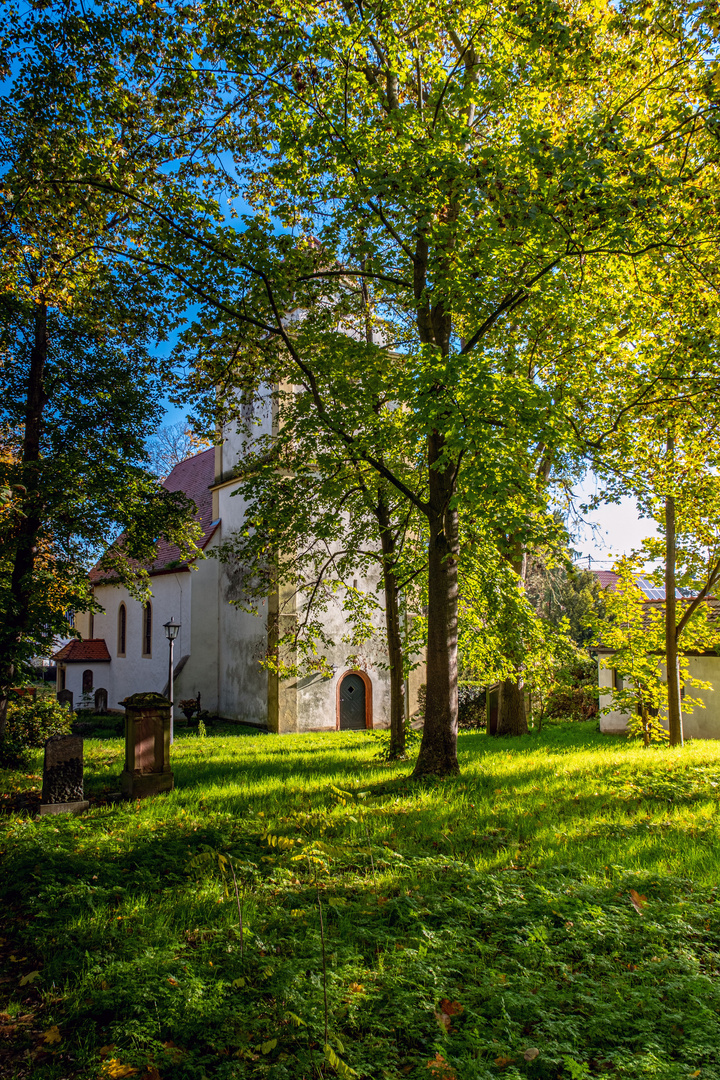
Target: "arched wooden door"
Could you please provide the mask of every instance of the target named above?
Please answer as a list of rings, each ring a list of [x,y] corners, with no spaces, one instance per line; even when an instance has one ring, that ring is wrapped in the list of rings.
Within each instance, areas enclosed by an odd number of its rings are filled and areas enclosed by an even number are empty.
[[[364,730],[366,726],[366,689],[364,681],[360,675],[351,672],[345,675],[341,682],[339,690],[339,726],[341,730]]]

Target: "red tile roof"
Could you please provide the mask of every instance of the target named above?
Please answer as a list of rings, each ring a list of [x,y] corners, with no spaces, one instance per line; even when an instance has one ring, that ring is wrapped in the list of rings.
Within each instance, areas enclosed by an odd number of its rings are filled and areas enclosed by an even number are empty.
[[[617,585],[618,575],[612,571],[593,571],[597,579],[600,586],[604,589],[609,588],[614,591]]]
[[[163,482],[163,486],[169,491],[181,491],[196,504],[197,509],[196,520],[200,522],[202,535],[198,543],[203,551],[217,528],[218,523],[212,521],[212,494],[209,490],[215,479],[215,455],[213,447],[176,465]],[[156,557],[148,568],[150,575],[177,572],[188,569],[189,561],[182,558],[178,547],[161,538],[158,544]],[[97,583],[112,580],[113,576],[97,566],[90,573],[90,582]]]
[[[66,663],[83,662],[110,662],[111,658],[104,639],[93,639],[81,640],[73,639],[51,657],[52,660]]]

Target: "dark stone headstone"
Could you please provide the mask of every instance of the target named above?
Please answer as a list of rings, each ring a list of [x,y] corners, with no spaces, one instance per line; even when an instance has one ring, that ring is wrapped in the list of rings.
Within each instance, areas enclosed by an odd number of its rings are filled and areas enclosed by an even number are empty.
[[[73,692],[66,689],[58,692],[56,696],[59,703],[67,707],[71,712],[73,709]]]
[[[83,738],[76,735],[62,735],[49,738],[45,744],[41,814],[70,812],[77,813],[87,808],[90,804],[83,798]]]
[[[122,791],[130,798],[142,797],[173,789],[174,779],[170,766],[170,700],[156,693],[139,693],[129,697],[120,703],[125,706],[125,769],[121,776]]]
[[[98,688],[95,692],[94,700],[95,704],[95,712],[101,714],[108,712],[108,693],[106,689],[102,688]]]

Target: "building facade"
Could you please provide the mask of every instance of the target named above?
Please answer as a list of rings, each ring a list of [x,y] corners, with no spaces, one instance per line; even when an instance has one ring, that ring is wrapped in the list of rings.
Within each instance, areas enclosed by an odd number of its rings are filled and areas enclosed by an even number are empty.
[[[330,606],[324,616],[329,637],[338,643],[326,658],[333,675],[314,674],[286,679],[268,672],[261,664],[268,651],[268,632],[279,609],[286,612],[291,596],[271,596],[251,614],[232,603],[238,597],[232,566],[211,556],[219,544],[243,524],[245,509],[233,470],[243,451],[243,434],[226,430],[224,442],[177,465],[164,482],[169,491],[182,491],[195,502],[202,531],[201,547],[205,557],[184,562],[178,549],[162,540],[150,572],[152,596],[144,605],[97,569],[90,574],[101,613],[79,615],[75,623],[82,640],[72,641],[57,653],[58,689],[71,692],[74,706],[91,704],[97,691],[106,691],[109,709],[118,709],[124,698],[139,691],[169,692],[169,647],[163,625],[171,620],[181,625],[174,646],[174,698],[176,714],[179,700],[201,696],[201,706],[212,714],[279,733],[350,728],[381,728],[389,725],[389,681],[383,632],[384,612],[378,612],[378,634],[366,647],[362,670],[347,666],[341,638],[347,622],[340,603]],[[414,707],[424,675],[422,666],[414,671],[406,687],[407,708]],[[358,573],[358,589],[374,590],[377,584]]]

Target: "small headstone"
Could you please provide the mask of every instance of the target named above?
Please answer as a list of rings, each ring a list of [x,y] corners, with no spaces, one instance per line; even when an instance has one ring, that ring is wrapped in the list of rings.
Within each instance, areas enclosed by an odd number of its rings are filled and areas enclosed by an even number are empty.
[[[95,712],[99,714],[105,714],[108,710],[108,693],[106,689],[102,688],[96,689],[94,698],[95,704]]]
[[[40,814],[77,813],[88,808],[89,804],[83,797],[83,738],[76,735],[62,735],[49,738],[45,744],[42,797]]]
[[[132,798],[139,798],[173,789],[174,777],[170,767],[170,700],[157,693],[137,693],[120,702],[125,708],[125,769],[121,776],[122,789],[125,795]]]
[[[71,712],[73,709],[73,692],[66,689],[58,692],[57,695],[57,699],[60,704],[66,706]]]

